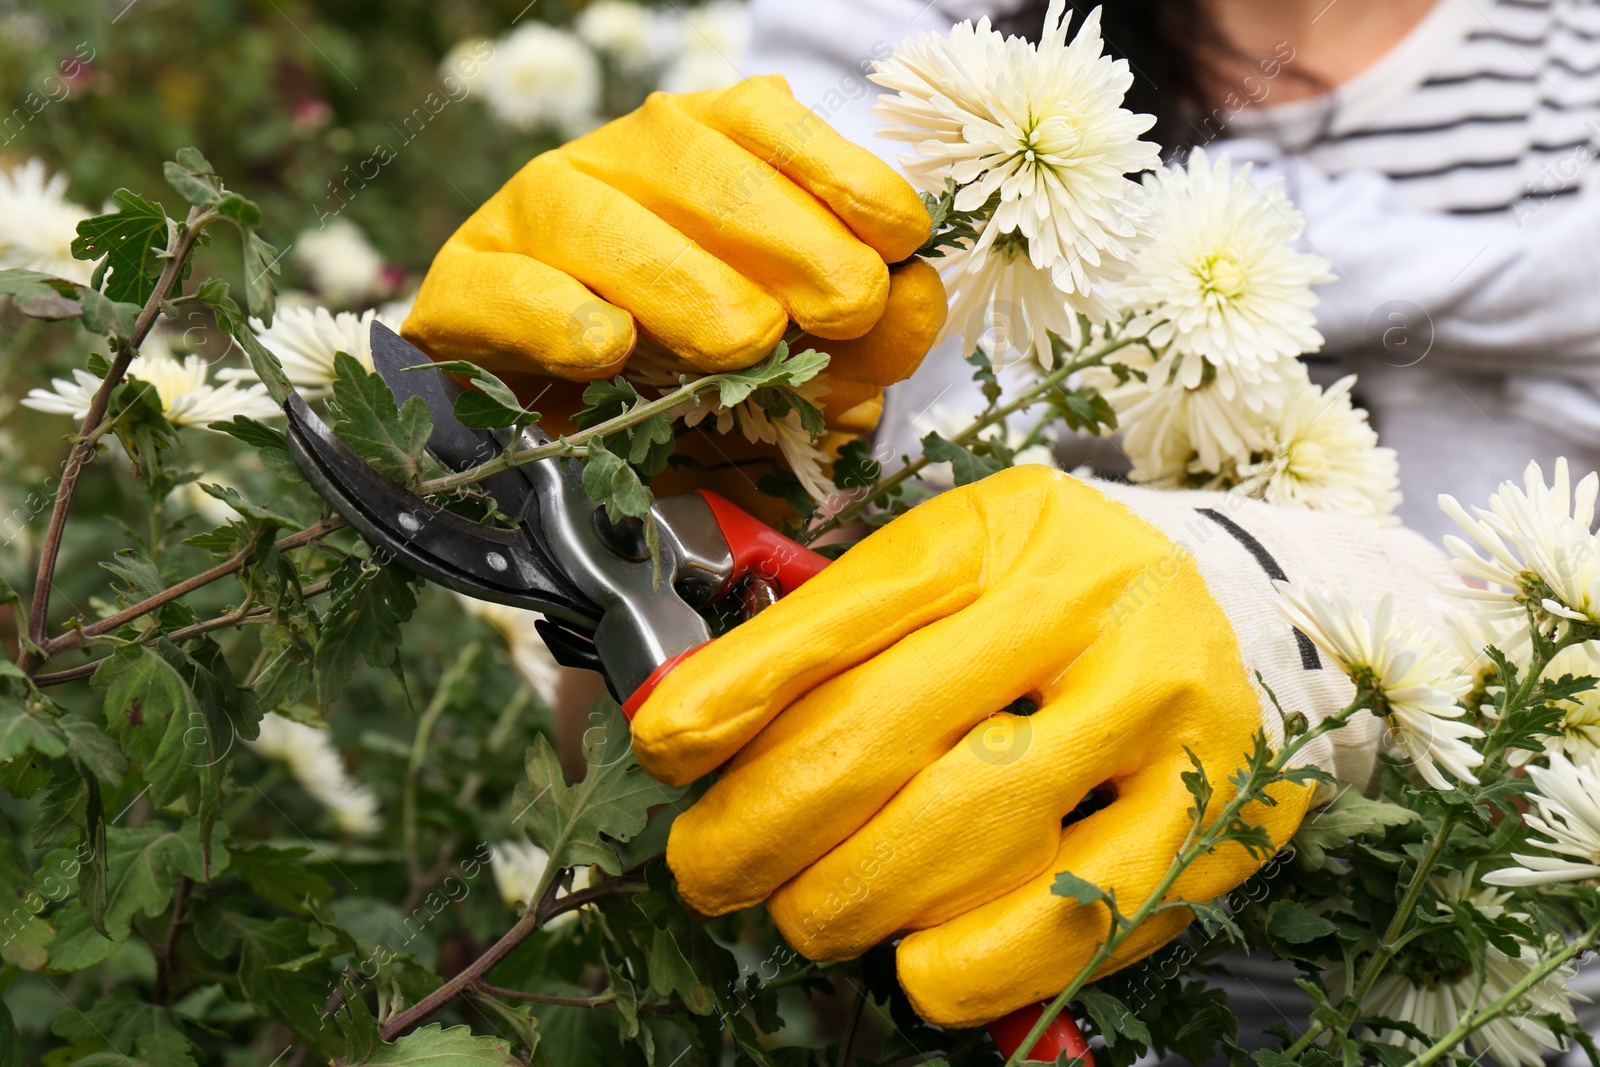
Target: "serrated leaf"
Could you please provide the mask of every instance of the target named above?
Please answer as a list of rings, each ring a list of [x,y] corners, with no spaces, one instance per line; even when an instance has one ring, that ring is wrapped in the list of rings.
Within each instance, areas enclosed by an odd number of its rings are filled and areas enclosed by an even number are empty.
[[[48,945],[55,935],[52,927],[38,916],[45,906],[45,899],[36,892],[33,874],[20,848],[8,837],[0,836],[0,912],[4,919],[0,932],[0,960],[26,970],[35,971],[44,966],[48,958]]]
[[[1303,944],[1337,932],[1336,924],[1325,918],[1314,914],[1298,901],[1281,900],[1274,903],[1268,910],[1267,929],[1270,934],[1290,944]]]
[[[1003,465],[992,457],[975,453],[962,446],[946,440],[936,432],[930,432],[921,442],[923,452],[930,462],[950,462],[955,485],[959,486],[980,480],[1003,469]]]
[[[1326,861],[1328,850],[1339,848],[1354,838],[1371,832],[1412,822],[1420,817],[1416,811],[1386,801],[1367,799],[1358,790],[1347,788],[1339,793],[1332,802],[1311,813],[1305,818],[1290,844],[1298,859],[1312,869],[1321,868]]]
[[[204,882],[204,858],[197,823],[191,821],[174,830],[156,824],[135,830],[112,828],[107,831],[108,871],[104,920],[108,937],[94,930],[89,909],[78,902],[56,913],[57,938],[51,945],[49,965],[53,970],[78,971],[108,958],[127,938],[136,917],[154,917],[166,910],[179,875]],[[219,849],[212,863],[212,873],[219,873],[227,867],[228,853]]]
[[[832,478],[837,488],[846,489],[872,486],[882,475],[882,464],[871,456],[868,446],[863,441],[853,440],[842,446],[832,468]]]
[[[245,518],[264,525],[268,530],[282,527],[296,525],[294,520],[263,506],[248,502],[238,490],[232,487],[200,482],[199,487],[202,492],[222,502]]]
[[[207,719],[183,671],[183,654],[164,640],[156,646],[130,645],[118,648],[112,655],[100,661],[91,679],[92,687],[103,695],[107,730],[131,761],[141,764],[153,801],[160,807],[185,794],[197,765],[203,764],[203,755],[189,747],[194,737],[189,731]]]
[[[10,296],[15,307],[23,314],[38,319],[57,321],[76,317],[83,313],[83,305],[78,296],[80,288],[72,283],[38,271],[15,268],[0,271],[0,296]]]
[[[415,610],[416,599],[412,584],[413,576],[397,567],[380,567],[353,557],[346,559],[330,579],[331,603],[316,643],[315,660],[319,697],[325,707],[331,707],[361,660],[374,667],[391,667],[401,639],[401,627]]]
[[[649,516],[653,497],[648,487],[643,484],[636,471],[597,440],[591,440],[586,447],[586,454],[582,480],[585,491],[590,498],[605,505],[608,517],[614,522],[624,516],[644,519]]]
[[[264,900],[293,913],[307,914],[306,899],[323,900],[331,895],[332,889],[326,879],[306,867],[305,858],[312,853],[306,848],[278,848],[265,845],[234,846],[230,851],[232,871],[244,878],[254,892]]]
[[[7,696],[0,692],[0,762],[8,761],[31,750],[51,759],[66,754],[68,746],[67,738],[56,718],[47,711],[43,702],[31,695],[26,698]]]
[[[1089,986],[1079,993],[1077,999],[1089,1015],[1109,1046],[1114,1047],[1120,1037],[1132,1040],[1142,1046],[1148,1046],[1151,1042],[1151,1035],[1148,1028],[1121,999],[1108,992]]]
[[[397,412],[394,395],[380,375],[368,371],[352,356],[341,352],[336,354],[333,393],[337,409],[334,431],[342,440],[380,472],[408,486],[420,482],[423,471],[422,456],[432,428],[426,403],[420,396],[411,396]]]
[[[473,428],[494,429],[511,426],[525,426],[538,421],[539,413],[523,407],[513,390],[494,374],[467,360],[452,360],[403,368],[407,372],[422,373],[435,369],[439,372],[468,377],[476,383],[478,391],[467,391],[458,396],[453,407],[453,413],[463,424]]]
[[[1051,888],[1052,895],[1074,899],[1083,905],[1091,905],[1097,903],[1110,903],[1110,897],[1103,889],[1069,872],[1064,871],[1057,874]]]
[[[237,415],[231,421],[210,423],[208,428],[225,433],[258,450],[268,450],[287,451],[286,436],[284,432],[247,416]]]
[[[251,228],[259,226],[263,220],[259,206],[254,202],[236,193],[225,193],[217,204],[216,209],[219,214],[233,221],[243,228]]]
[[[627,842],[644,828],[650,807],[679,800],[687,790],[663,785],[645,773],[632,752],[628,726],[615,702],[601,699],[590,716],[595,725],[585,732],[583,753],[587,769],[582,781],[567,787],[560,762],[547,740],[541,735],[526,754],[526,784],[520,787],[515,824],[549,855],[554,867],[597,865],[612,875],[622,872],[621,857],[607,838]]]
[[[92,261],[103,260],[104,282],[99,288],[110,300],[144,304],[155,289],[157,253],[165,249],[168,233],[168,218],[160,206],[124,188],[115,191],[111,199],[118,209],[111,213],[92,217],[79,223],[71,248],[74,258]]]
[[[92,332],[107,335],[113,334],[126,338],[132,336],[141,307],[135,303],[114,301],[95,289],[84,287],[79,290],[83,309],[82,320],[84,327]],[[104,372],[98,372],[98,376],[104,377]]]
[[[82,770],[113,787],[119,786],[128,769],[127,761],[98,724],[69,713],[57,722],[67,741],[67,754]]]
[[[521,1061],[512,1054],[507,1043],[496,1038],[475,1036],[467,1026],[444,1028],[437,1022],[422,1027],[390,1044],[380,1045],[363,1063],[380,1067],[519,1067]]]
[[[270,327],[275,307],[275,285],[272,278],[280,272],[280,254],[276,248],[262,239],[253,229],[245,229],[243,235],[243,250],[246,303],[250,314]],[[281,401],[275,394],[273,399]]]
[[[782,386],[795,387],[813,379],[829,365],[830,357],[825,353],[810,349],[791,355],[786,343],[780,342],[772,354],[752,367],[719,375],[718,390],[718,404],[728,409],[749,398],[757,389],[768,386]]]
[[[120,1052],[132,1052],[142,1060],[165,1067],[194,1067],[195,1061],[191,1055],[192,1047],[176,1014],[167,1008],[142,1002],[130,989],[120,989],[108,996],[99,998],[85,1011],[63,1011],[56,1018],[51,1030],[57,1035],[72,1040],[82,1041],[98,1038]]]
[[[206,207],[217,203],[223,197],[214,171],[198,150],[192,147],[178,149],[175,160],[164,162],[163,174],[169,185],[192,205]]]

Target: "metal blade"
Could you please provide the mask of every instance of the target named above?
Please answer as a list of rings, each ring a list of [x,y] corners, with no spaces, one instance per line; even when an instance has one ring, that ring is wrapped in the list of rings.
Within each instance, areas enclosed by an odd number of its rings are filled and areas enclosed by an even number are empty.
[[[404,371],[406,367],[433,362],[429,356],[374,319],[370,329],[370,344],[375,368],[394,394],[398,407],[414,396],[420,396],[428,406],[432,427],[427,449],[442,466],[458,473],[499,456],[506,446],[492,431],[467,427],[453,414],[454,401],[466,390],[444,372],[424,370]],[[479,484],[495,498],[503,513],[519,519],[533,491],[524,472],[513,470],[490,476]]]
[[[505,529],[477,523],[430,503],[383,476],[343,443],[296,393],[286,403],[288,449],[301,471],[331,506],[379,551],[412,571],[469,596],[539,611],[582,633],[593,633],[602,619],[601,609],[577,589],[522,529]]]

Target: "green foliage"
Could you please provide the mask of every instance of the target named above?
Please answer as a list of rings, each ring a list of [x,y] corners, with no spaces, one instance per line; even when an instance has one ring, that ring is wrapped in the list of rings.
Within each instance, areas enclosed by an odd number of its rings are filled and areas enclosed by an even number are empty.
[[[112,301],[143,304],[154,290],[159,267],[157,254],[167,246],[169,221],[162,207],[126,189],[119,189],[111,196],[117,211],[89,218],[78,224],[78,237],[72,244],[72,254],[79,259],[99,262],[92,282]]]
[[[408,486],[420,482],[424,468],[423,454],[432,428],[426,402],[419,396],[412,396],[402,405],[397,405],[394,395],[380,375],[365,369],[354,357],[342,352],[337,354],[333,390],[336,418],[333,429],[341,439],[380,472]]]

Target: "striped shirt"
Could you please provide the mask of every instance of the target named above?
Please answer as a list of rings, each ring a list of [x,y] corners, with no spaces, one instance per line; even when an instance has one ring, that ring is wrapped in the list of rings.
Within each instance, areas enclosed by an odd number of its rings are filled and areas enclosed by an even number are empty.
[[[1600,174],[1586,166],[1600,150],[1600,0],[1440,0],[1406,37],[1372,67],[1336,90],[1318,98],[1273,106],[1269,90],[1230,120],[1227,134],[1263,138],[1301,156],[1331,176],[1363,168],[1386,174],[1415,207],[1466,215],[1508,213],[1519,221],[1573,201],[1584,190],[1600,185]]]

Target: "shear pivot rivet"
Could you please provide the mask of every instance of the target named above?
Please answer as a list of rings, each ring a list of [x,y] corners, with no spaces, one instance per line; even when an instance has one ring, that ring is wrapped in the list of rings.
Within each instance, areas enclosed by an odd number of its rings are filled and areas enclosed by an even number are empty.
[[[489,565],[493,570],[502,572],[508,569],[508,562],[502,554],[498,552],[489,552],[486,558]]]
[[[398,516],[398,521],[401,527],[410,533],[417,533],[421,528],[421,524],[414,514],[410,512],[401,512]]]

